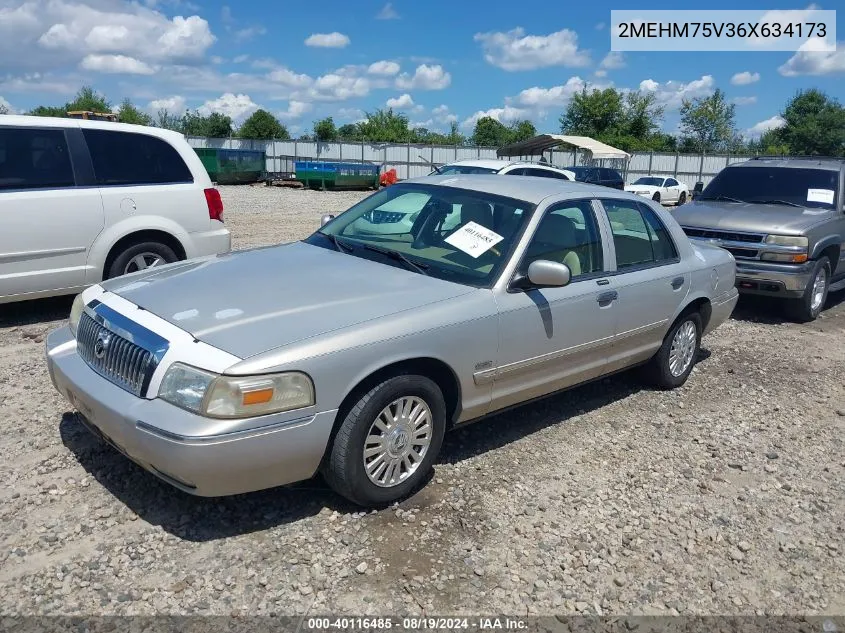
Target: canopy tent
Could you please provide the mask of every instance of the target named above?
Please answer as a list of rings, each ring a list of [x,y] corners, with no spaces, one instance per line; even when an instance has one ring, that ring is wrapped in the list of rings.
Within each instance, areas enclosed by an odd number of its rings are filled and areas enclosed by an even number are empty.
[[[588,152],[591,159],[621,159],[626,160],[630,158],[630,154],[618,149],[595,140],[589,137],[544,134],[500,148],[497,152],[497,156],[502,157],[542,155],[544,151],[559,145],[569,145],[583,151]]]

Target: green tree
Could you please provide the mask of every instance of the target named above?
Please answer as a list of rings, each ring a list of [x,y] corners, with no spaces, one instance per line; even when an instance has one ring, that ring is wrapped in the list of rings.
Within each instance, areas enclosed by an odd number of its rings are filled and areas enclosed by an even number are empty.
[[[258,109],[244,121],[238,130],[238,136],[245,139],[254,139],[258,140],[267,139],[275,139],[286,140],[290,138],[287,128],[279,122],[277,118],[267,111],[263,109]]]
[[[184,134],[192,136],[198,136],[216,138],[223,138],[231,136],[232,132],[232,121],[229,116],[214,112],[206,116],[202,115],[197,111],[188,111],[182,118],[181,128]]]
[[[403,114],[394,112],[391,107],[386,110],[381,109],[365,114],[365,120],[358,124],[358,131],[363,140],[379,142],[396,143],[405,143],[413,140],[414,136],[413,132],[409,127],[409,118]]]
[[[313,128],[315,138],[323,142],[330,142],[338,140],[338,131],[332,117],[327,117],[314,123]]]
[[[117,112],[119,122],[147,126],[151,126],[153,122],[152,116],[140,110],[127,98],[121,104]]]
[[[684,139],[690,139],[690,144],[696,152],[709,152],[730,150],[736,136],[735,119],[735,104],[728,103],[724,91],[717,89],[711,96],[690,100],[684,99],[680,112],[681,116],[681,131]]]
[[[533,123],[527,120],[520,120],[515,122],[509,127],[508,134],[508,144],[517,142],[537,136],[537,130]]]
[[[4,115],[9,114],[10,111],[8,106],[4,103],[0,103],[0,115]]]
[[[66,108],[59,106],[37,106],[27,113],[33,116],[56,117],[67,117],[67,112]]]
[[[782,116],[786,123],[782,128],[774,131],[769,141],[776,145],[786,146],[793,152],[800,155],[816,155],[839,156],[845,153],[845,108],[835,99],[817,89],[811,89],[804,91],[799,91],[785,106]]]
[[[483,147],[500,147],[508,144],[510,139],[509,131],[507,127],[495,118],[486,116],[478,119],[475,125],[471,139],[472,145]]]
[[[349,123],[340,126],[337,131],[337,136],[339,140],[350,141],[357,141],[361,140],[361,134],[357,125]]]
[[[753,140],[748,143],[748,151],[754,153],[766,155],[785,155],[791,153],[790,148],[783,140],[781,130],[779,129],[771,129],[763,133],[759,139]]]
[[[165,109],[161,109],[157,112],[155,125],[163,129],[167,129],[175,131],[183,132],[182,121],[182,117],[172,113]]]
[[[462,145],[466,144],[467,139],[460,133],[459,128],[457,122],[453,121],[450,124],[450,128],[449,132],[445,136],[446,144],[453,145]]]
[[[88,111],[106,113],[111,112],[112,108],[111,104],[104,95],[98,93],[90,86],[83,86],[77,93],[74,99],[65,105],[66,111]]]

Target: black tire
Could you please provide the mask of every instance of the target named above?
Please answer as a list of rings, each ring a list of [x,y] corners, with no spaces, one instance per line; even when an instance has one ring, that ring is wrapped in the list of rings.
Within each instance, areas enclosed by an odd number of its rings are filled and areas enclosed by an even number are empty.
[[[681,192],[678,200],[677,205],[680,206],[686,203],[686,199],[687,197],[686,192]]]
[[[441,390],[431,379],[417,375],[400,375],[388,379],[375,386],[360,398],[346,415],[334,439],[321,469],[326,482],[340,495],[359,505],[369,507],[381,507],[403,498],[413,491],[423,480],[431,468],[441,448],[446,426],[446,406]],[[372,482],[365,471],[363,453],[366,439],[371,427],[378,416],[389,405],[402,397],[416,397],[424,401],[431,413],[431,440],[427,450],[416,469],[403,481],[390,487],[381,487]]]
[[[660,389],[674,389],[684,384],[688,378],[696,362],[699,353],[702,330],[702,322],[700,314],[694,310],[681,315],[672,326],[666,336],[661,347],[645,368],[648,381]],[[688,364],[682,372],[676,375],[672,370],[671,363],[671,354],[673,342],[678,331],[690,322],[695,327],[694,347]]]
[[[656,191],[652,197],[652,200],[658,203],[660,203],[661,199],[660,193]]]
[[[801,298],[792,300],[787,303],[787,313],[794,320],[801,323],[814,321],[820,314],[826,302],[829,290],[831,270],[829,259],[825,255],[816,261],[810,280]],[[823,288],[821,301],[814,302],[814,291],[815,281],[820,274],[824,275]]]
[[[175,262],[179,259],[176,254],[169,246],[156,242],[141,242],[129,246],[115,257],[111,264],[106,272],[105,278],[109,279],[127,274],[127,268],[132,260],[138,256],[149,253],[160,257],[164,263],[170,263]],[[133,269],[128,272],[135,272]]]

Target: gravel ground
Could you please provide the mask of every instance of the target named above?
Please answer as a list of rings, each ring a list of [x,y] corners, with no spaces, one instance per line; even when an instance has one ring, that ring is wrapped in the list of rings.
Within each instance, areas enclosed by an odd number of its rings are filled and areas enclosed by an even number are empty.
[[[388,613],[819,614],[845,614],[845,477],[844,308],[838,294],[820,320],[801,327],[771,315],[772,305],[742,302],[733,319],[704,340],[702,358],[685,386],[674,392],[652,392],[627,373],[517,409],[448,435],[430,483],[415,496],[389,511],[362,513],[330,492],[319,479],[280,489],[216,500],[190,497],[163,484],[87,434],[51,386],[43,361],[43,336],[64,321],[70,298],[0,307],[0,614],[151,614]],[[259,187],[222,187],[227,217],[237,248],[296,239],[315,229],[323,212],[341,210],[367,194],[322,193]]]

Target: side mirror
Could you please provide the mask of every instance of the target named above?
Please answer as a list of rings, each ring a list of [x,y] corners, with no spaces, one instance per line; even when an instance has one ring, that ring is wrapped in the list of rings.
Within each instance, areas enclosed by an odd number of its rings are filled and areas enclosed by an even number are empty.
[[[560,263],[547,260],[536,260],[529,265],[527,275],[520,274],[515,277],[510,285],[510,290],[524,290],[547,287],[562,287],[568,285],[571,279],[571,270],[567,265]]]
[[[329,214],[327,214],[322,216],[321,221],[321,227],[326,225],[328,223],[335,218],[335,215]]]

